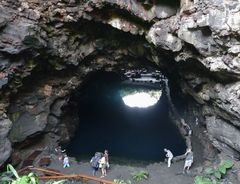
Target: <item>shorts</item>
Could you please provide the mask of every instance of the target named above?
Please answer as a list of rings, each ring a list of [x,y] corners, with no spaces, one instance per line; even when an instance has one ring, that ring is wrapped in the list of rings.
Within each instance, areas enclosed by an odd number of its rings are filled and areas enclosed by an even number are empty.
[[[107,168],[107,164],[102,164],[102,167],[100,168],[105,169]]]
[[[186,160],[185,163],[184,167],[191,167],[191,166],[193,162],[192,160]]]

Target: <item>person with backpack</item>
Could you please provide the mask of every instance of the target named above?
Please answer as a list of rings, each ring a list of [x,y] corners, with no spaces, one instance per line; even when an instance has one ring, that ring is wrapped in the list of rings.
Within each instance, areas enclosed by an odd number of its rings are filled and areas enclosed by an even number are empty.
[[[90,163],[92,167],[93,171],[92,170],[92,175],[95,176],[97,171],[99,167],[99,161],[102,157],[102,153],[96,152],[94,156],[91,158]]]

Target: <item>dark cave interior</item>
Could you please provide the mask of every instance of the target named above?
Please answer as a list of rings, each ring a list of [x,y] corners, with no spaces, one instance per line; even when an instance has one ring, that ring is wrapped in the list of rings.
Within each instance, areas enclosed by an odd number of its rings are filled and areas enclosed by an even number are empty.
[[[71,98],[72,107],[77,108],[79,119],[79,125],[70,143],[63,146],[66,148],[69,155],[82,159],[91,157],[95,152],[99,151],[103,152],[107,148],[112,158],[121,159],[148,161],[163,161],[165,154],[163,149],[168,148],[172,151],[174,155],[180,155],[185,152],[186,146],[183,138],[169,116],[169,109],[166,94],[163,93],[158,102],[154,105],[147,108],[131,108],[125,105],[119,93],[122,86],[121,83],[120,76],[112,72],[95,72],[89,76],[81,87]]]

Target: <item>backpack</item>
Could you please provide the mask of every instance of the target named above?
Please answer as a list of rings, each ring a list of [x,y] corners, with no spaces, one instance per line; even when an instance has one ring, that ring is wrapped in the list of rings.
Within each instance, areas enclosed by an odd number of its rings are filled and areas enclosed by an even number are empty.
[[[99,157],[95,156],[93,158],[92,156],[91,162],[90,162],[92,167],[97,168],[99,167]]]

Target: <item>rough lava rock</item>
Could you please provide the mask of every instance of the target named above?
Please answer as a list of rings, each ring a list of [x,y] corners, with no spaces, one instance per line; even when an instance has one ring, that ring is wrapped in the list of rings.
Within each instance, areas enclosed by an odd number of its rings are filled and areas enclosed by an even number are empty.
[[[12,150],[11,143],[7,137],[7,136],[9,132],[12,127],[12,122],[6,116],[6,114],[5,114],[1,117],[0,122],[0,153],[1,151],[0,160],[0,165],[4,164],[4,163],[11,153]]]
[[[45,134],[52,132],[61,137],[69,137],[72,132],[65,127],[71,126],[66,124],[59,126],[62,115],[62,108],[68,104],[70,96],[80,87],[87,74],[97,70],[114,71],[118,72],[122,69],[127,69],[146,66],[146,63],[164,71],[171,81],[175,82],[181,90],[181,96],[190,96],[197,109],[186,109],[186,117],[198,116],[201,120],[201,128],[195,128],[201,139],[202,132],[206,132],[209,141],[218,149],[232,155],[239,155],[240,149],[240,113],[240,85],[239,81],[240,55],[240,6],[239,1],[233,0],[226,1],[222,0],[182,0],[172,4],[151,3],[147,5],[146,1],[130,0],[119,1],[115,0],[91,0],[87,1],[63,0],[50,0],[46,1],[34,0],[1,0],[0,5],[0,137],[0,166],[10,157],[12,148],[11,143],[21,142],[37,134]],[[191,126],[195,126],[193,120],[189,120]],[[42,83],[37,82],[41,79]]]

